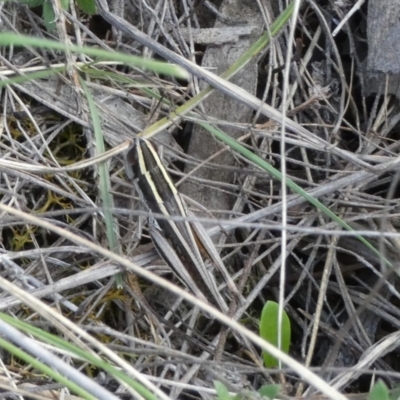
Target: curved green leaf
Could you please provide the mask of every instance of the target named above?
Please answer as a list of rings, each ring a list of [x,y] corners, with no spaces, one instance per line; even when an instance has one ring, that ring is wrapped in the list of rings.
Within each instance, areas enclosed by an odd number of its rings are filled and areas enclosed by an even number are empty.
[[[232,400],[232,398],[228,390],[224,384],[218,381],[214,381],[214,386],[216,390],[217,394],[217,399],[220,400]]]
[[[278,319],[279,307],[278,303],[269,300],[264,306],[262,312],[259,329],[260,331],[260,337],[277,347],[278,347]],[[281,350],[286,353],[288,353],[291,339],[291,326],[289,318],[286,312],[283,309],[281,332]],[[278,366],[279,364],[278,360],[270,355],[270,354],[263,351],[264,365],[268,368],[273,368]]]
[[[45,0],[43,4],[43,11],[42,16],[44,24],[47,30],[47,31],[51,32],[55,30],[56,28],[56,19],[54,11],[52,2],[48,0]],[[62,8],[66,10],[70,9],[69,8],[69,1],[67,0],[61,0],[60,3]]]
[[[281,385],[273,384],[269,384],[261,387],[258,391],[258,392],[262,397],[266,397],[268,399],[275,399],[279,393],[281,389]]]
[[[43,4],[43,9],[42,16],[43,22],[48,32],[52,32],[56,29],[55,20],[55,14],[54,12],[52,3],[46,0]]]
[[[93,15],[97,13],[97,9],[96,7],[95,0],[76,0],[76,2],[79,8],[84,12],[89,15]]]
[[[368,400],[390,400],[388,388],[387,387],[383,381],[379,380],[374,386],[368,396]]]

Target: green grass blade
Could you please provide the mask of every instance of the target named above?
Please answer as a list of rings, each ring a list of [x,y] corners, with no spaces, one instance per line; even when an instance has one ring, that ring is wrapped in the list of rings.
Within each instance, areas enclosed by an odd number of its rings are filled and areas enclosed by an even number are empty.
[[[66,341],[55,335],[49,333],[39,328],[30,325],[24,322],[11,317],[3,313],[0,313],[0,318],[11,325],[24,332],[25,332],[46,343],[54,346],[58,348],[71,353],[97,367],[102,369],[108,373],[124,382],[148,400],[157,400],[157,397],[150,391],[142,385],[128,376],[124,373],[107,362],[96,356]]]
[[[21,75],[9,78],[5,77],[4,79],[0,81],[0,88],[4,87],[8,85],[24,83],[25,82],[44,78],[48,78],[53,75],[66,71],[66,65],[61,67],[49,68],[42,71],[39,71],[23,75]]]
[[[242,155],[256,165],[270,174],[274,178],[282,182],[282,173],[276,169],[264,160],[256,155],[226,134],[219,129],[206,122],[197,122],[206,129],[219,140],[227,145],[232,149]],[[335,222],[348,231],[355,232],[347,223],[337,216],[319,201],[308,193],[294,182],[288,178],[286,178],[286,185],[293,191],[301,196]],[[366,246],[383,260],[389,268],[394,266],[390,261],[383,257],[377,249],[363,237],[357,234],[354,235]]]
[[[55,381],[63,385],[73,392],[85,399],[90,400],[96,400],[96,398],[76,384],[53,369],[30,355],[23,350],[15,346],[6,340],[0,337],[0,348],[4,349],[10,353],[24,361]]]
[[[184,79],[188,79],[188,72],[181,67],[174,64],[167,63],[125,54],[117,52],[112,52],[101,49],[90,47],[72,45],[67,45],[57,41],[10,33],[0,33],[0,46],[8,46],[12,45],[25,47],[29,46],[57,50],[67,51],[84,54],[101,59],[119,61],[125,63],[123,64],[134,66],[158,73]]]
[[[101,162],[98,167],[100,182],[100,191],[103,207],[103,211],[106,227],[106,233],[110,250],[119,254],[121,254],[118,243],[116,230],[118,225],[114,219],[112,212],[114,209],[113,197],[111,193],[111,186],[108,167],[106,162]],[[80,80],[83,90],[87,98],[93,124],[95,139],[96,156],[104,154],[105,152],[104,137],[101,125],[101,123],[97,108],[93,98],[83,79]],[[117,273],[116,278],[117,287],[121,288],[123,285],[122,275]]]

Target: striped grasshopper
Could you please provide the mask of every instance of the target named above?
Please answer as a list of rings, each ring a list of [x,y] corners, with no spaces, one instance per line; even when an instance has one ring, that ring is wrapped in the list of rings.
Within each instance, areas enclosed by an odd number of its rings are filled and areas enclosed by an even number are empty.
[[[200,223],[190,222],[186,219],[189,215],[186,205],[162,163],[154,145],[147,140],[140,138],[136,138],[133,144],[128,150],[125,157],[127,175],[133,182],[142,204],[149,214],[149,233],[156,249],[161,257],[185,286],[189,288],[195,296],[206,302],[210,302],[215,305],[224,313],[228,313],[228,306],[218,290],[216,282],[212,274],[206,266],[204,259],[208,259],[224,278],[230,291],[240,302],[242,298],[224,265],[213,243]],[[180,216],[183,220],[174,220],[170,218]],[[163,218],[157,218],[157,214],[163,216]]]

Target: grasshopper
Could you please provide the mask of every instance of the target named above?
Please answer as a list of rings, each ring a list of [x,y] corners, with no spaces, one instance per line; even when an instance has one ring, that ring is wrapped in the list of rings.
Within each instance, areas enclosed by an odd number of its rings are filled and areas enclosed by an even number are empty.
[[[170,218],[178,216],[187,218],[189,214],[186,205],[164,166],[153,144],[149,141],[142,138],[136,138],[133,144],[128,150],[125,156],[127,178],[132,180],[144,208],[149,214],[149,232],[154,245],[160,256],[184,285],[196,296],[202,300],[214,304],[224,313],[228,313],[228,307],[224,299],[219,292],[213,275],[206,266],[204,258],[208,258],[219,271],[225,280],[230,290],[241,302],[242,298],[224,265],[213,243],[200,223],[190,222],[184,219],[178,221]],[[157,219],[157,214],[166,217]]]

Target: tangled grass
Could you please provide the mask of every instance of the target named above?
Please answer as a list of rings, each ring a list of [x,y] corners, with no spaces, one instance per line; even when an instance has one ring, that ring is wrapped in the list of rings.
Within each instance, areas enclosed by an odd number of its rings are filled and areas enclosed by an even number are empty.
[[[0,291],[0,398],[88,398],[92,399],[135,398],[215,398],[214,381],[219,381],[240,398],[254,398],[262,385],[280,383],[279,398],[289,399],[302,395],[308,399],[366,398],[375,375],[393,389],[398,379],[396,346],[399,326],[397,262],[399,249],[397,189],[398,103],[391,95],[369,94],[358,57],[345,51],[348,45],[358,49],[366,38],[364,10],[357,11],[346,31],[333,38],[326,22],[340,16],[341,21],[351,6],[334,7],[334,1],[272,11],[274,3],[262,11],[270,29],[258,35],[232,66],[219,77],[200,64],[207,45],[195,41],[196,30],[209,29],[221,15],[199,2],[140,1],[127,5],[124,20],[109,11],[102,0],[97,3],[99,16],[89,16],[78,9],[58,10],[54,32],[45,31],[39,10],[20,3],[2,3],[0,44],[2,106],[0,204],[1,220]],[[184,188],[183,179],[195,184],[199,192],[210,186],[217,199],[227,193],[230,207],[204,210],[186,200],[215,241],[232,276],[246,300],[224,316],[186,292],[157,255],[144,227],[141,237],[139,226],[146,216],[124,171],[123,153],[137,133],[162,145],[169,172],[178,188]],[[293,334],[290,355],[286,355],[257,337],[261,308],[270,299],[278,300],[291,319]],[[232,113],[227,118],[204,112],[207,99],[212,99],[216,90],[250,110],[250,118],[238,121]],[[205,141],[216,144],[206,161],[188,150],[188,133],[200,126],[208,132]],[[257,90],[251,94],[227,80],[253,64]],[[261,347],[282,360],[282,369],[267,370],[262,366]],[[227,171],[227,181],[200,178],[196,170]],[[223,164],[218,157],[229,147],[232,164]],[[289,29],[287,23],[292,16],[297,23]],[[223,287],[221,293],[231,301]]]

